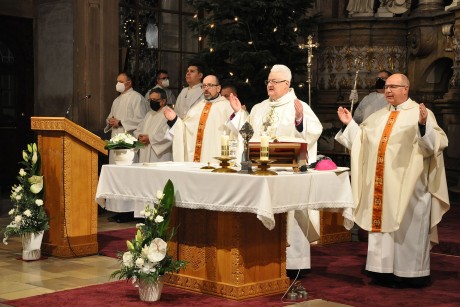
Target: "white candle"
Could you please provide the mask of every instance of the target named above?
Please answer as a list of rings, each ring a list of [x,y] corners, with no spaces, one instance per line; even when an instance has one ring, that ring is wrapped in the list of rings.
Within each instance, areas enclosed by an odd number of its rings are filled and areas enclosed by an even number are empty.
[[[227,146],[228,146],[229,142],[229,135],[222,135],[221,138],[221,145],[222,147]]]
[[[267,136],[261,136],[260,139],[260,146],[263,147],[268,147],[269,145],[269,137]]]
[[[269,156],[269,137],[267,136],[261,136],[260,141],[260,160],[268,160]]]
[[[222,135],[221,138],[221,156],[224,157],[228,157],[229,155],[229,135]]]

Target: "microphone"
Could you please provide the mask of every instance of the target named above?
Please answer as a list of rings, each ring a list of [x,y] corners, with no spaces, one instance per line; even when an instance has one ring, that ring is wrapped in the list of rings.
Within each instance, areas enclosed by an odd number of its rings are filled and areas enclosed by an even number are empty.
[[[91,94],[88,94],[86,95],[82,98],[77,101],[79,102],[85,100],[87,100],[91,98]],[[64,117],[68,117],[67,116],[70,112],[70,110],[72,106],[72,102],[71,102],[68,107],[66,112],[66,116]]]

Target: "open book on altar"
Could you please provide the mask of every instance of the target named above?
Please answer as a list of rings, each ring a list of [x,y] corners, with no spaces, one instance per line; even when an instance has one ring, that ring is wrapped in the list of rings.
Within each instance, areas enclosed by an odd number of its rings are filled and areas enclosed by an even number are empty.
[[[283,167],[292,167],[295,173],[299,171],[299,160],[306,160],[307,154],[307,142],[303,139],[292,137],[277,137],[279,138],[269,140],[269,159],[274,161],[270,166]],[[253,137],[248,144],[249,150],[249,159],[255,162],[260,158],[260,138],[255,138]]]

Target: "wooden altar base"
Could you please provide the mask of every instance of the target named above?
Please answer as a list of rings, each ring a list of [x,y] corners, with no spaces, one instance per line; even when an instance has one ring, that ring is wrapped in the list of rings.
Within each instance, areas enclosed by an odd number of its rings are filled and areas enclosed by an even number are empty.
[[[231,299],[239,300],[285,292],[289,286],[289,280],[286,276],[286,214],[275,214],[276,228],[270,231],[257,219],[256,214],[249,213],[223,212],[195,209],[174,208],[171,223],[177,230],[177,234],[170,243],[169,252],[174,258],[187,261],[187,268],[176,274],[166,275],[165,283],[180,288],[196,292],[209,294]]]

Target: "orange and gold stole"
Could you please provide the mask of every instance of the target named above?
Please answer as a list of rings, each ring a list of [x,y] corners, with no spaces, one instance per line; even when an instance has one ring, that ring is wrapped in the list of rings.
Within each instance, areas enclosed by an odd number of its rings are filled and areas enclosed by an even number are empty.
[[[374,197],[373,201],[372,222],[372,232],[381,232],[382,217],[383,195],[384,169],[384,163],[385,153],[389,138],[399,113],[398,111],[392,111],[388,119],[379,144],[377,160],[374,183]]]
[[[201,152],[202,146],[202,142],[207,119],[211,108],[212,107],[212,103],[210,102],[206,102],[205,106],[203,109],[199,120],[199,124],[197,133],[195,149],[194,156],[194,162],[200,162]]]

